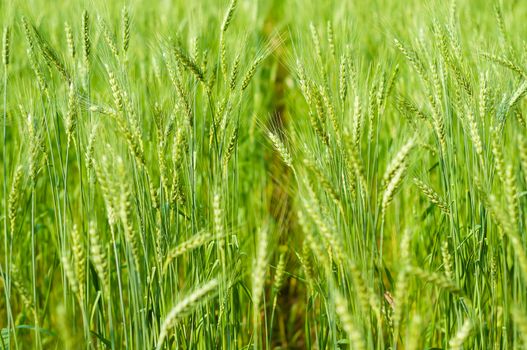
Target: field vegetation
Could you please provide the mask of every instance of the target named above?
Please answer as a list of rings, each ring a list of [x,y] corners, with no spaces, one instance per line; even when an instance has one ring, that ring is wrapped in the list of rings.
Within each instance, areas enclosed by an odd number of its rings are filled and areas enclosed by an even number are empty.
[[[522,1],[435,0],[309,1],[296,0],[86,1],[0,0],[0,21],[3,30],[0,92],[1,130],[0,349],[527,349],[527,80],[526,3]]]

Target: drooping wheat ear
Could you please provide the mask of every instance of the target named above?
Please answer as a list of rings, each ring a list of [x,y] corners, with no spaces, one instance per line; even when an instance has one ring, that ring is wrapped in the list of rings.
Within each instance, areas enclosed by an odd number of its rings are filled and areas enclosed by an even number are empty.
[[[440,146],[440,150],[443,156],[447,153],[446,138],[446,134],[445,121],[444,116],[441,110],[441,108],[438,104],[432,92],[428,92],[427,97],[431,106],[432,116],[432,125],[437,136],[438,141]]]
[[[474,149],[475,149],[478,156],[481,161],[483,160],[483,145],[480,136],[478,126],[473,113],[469,110],[468,112],[467,110],[467,119],[469,126],[469,128],[470,136],[474,145]]]
[[[122,41],[122,49],[125,56],[127,52],[129,47],[130,37],[130,19],[128,9],[127,7],[124,7],[122,11],[121,29]]]
[[[30,311],[32,315],[36,315],[36,311],[34,307],[33,299],[30,292],[24,283],[24,277],[20,275],[20,271],[19,271],[17,266],[13,264],[11,267],[10,276],[11,280],[19,295],[22,300],[24,307]],[[4,277],[5,279],[5,274]]]
[[[200,40],[198,36],[193,36],[190,41],[190,56],[192,60],[199,63],[200,55]],[[206,68],[201,67],[204,72],[206,72]]]
[[[258,235],[258,243],[257,252],[253,266],[252,291],[253,311],[254,323],[254,327],[257,327],[258,323],[257,321],[259,313],[258,312],[260,305],[261,300],[264,287],[265,278],[267,270],[267,260],[268,238],[268,228],[262,228]]]
[[[449,206],[445,200],[439,196],[439,195],[435,190],[425,183],[417,178],[414,178],[414,182],[416,185],[427,198],[442,211],[449,216],[450,212]]]
[[[513,93],[510,98],[509,100],[508,107],[508,111],[512,110],[525,96],[527,93],[527,80],[524,80]]]
[[[97,124],[94,124],[89,135],[88,139],[88,143],[86,148],[85,157],[86,167],[88,171],[92,169],[93,169],[93,167],[94,161],[93,156],[95,145],[95,138],[97,134]]]
[[[311,95],[314,99],[314,106],[322,125],[325,125],[326,115],[326,109],[325,109],[321,92],[325,88],[321,86],[317,86],[314,82],[310,84],[311,91]]]
[[[256,72],[258,65],[262,62],[263,58],[258,56],[252,64],[249,69],[246,73],[242,81],[241,90],[242,91],[244,91],[248,86],[250,82],[254,76]]]
[[[344,213],[344,209],[339,195],[335,189],[336,185],[335,187],[328,178],[323,172],[322,169],[318,166],[312,161],[306,159],[304,162],[308,169],[310,169],[316,177],[317,181],[319,181],[323,188],[326,193],[336,205],[342,213]]]
[[[114,33],[110,31],[110,30],[104,21],[101,19],[100,21],[100,25],[104,39],[106,42],[115,59],[118,60],[119,58],[119,52],[116,44],[114,38]]]
[[[400,67],[398,63],[397,63],[387,83],[387,86],[385,90],[384,97],[385,101],[387,100],[388,96],[391,96],[392,92],[393,91],[399,76],[400,72]],[[383,105],[386,106],[386,105],[387,104]]]
[[[524,117],[520,109],[519,108],[515,108],[513,111],[514,114],[518,122],[523,128],[527,128],[527,122],[526,122]]]
[[[404,144],[396,155],[388,165],[384,174],[383,179],[384,188],[386,188],[390,181],[395,175],[398,170],[406,163],[410,153],[415,145],[415,138],[411,138],[406,144]]]
[[[107,66],[110,88],[111,88],[115,106],[116,107],[118,112],[123,112],[124,110],[124,106],[122,92],[116,78],[114,74],[109,68],[108,66]]]
[[[38,86],[45,94],[47,91],[47,84],[41,71],[36,60],[34,53],[31,49],[28,49],[27,52],[28,59],[30,63],[32,69],[37,79]]]
[[[25,16],[22,16],[21,20],[23,29],[24,29],[24,33],[28,46],[28,48],[33,56],[35,53],[35,42],[32,33],[31,25]]]
[[[176,134],[176,140],[173,145],[172,152],[172,156],[174,169],[171,197],[173,205],[174,204],[184,205],[186,201],[183,178],[181,168],[182,170],[185,155],[188,150],[188,139],[186,135],[184,127],[179,127]]]
[[[47,42],[35,26],[31,25],[30,24],[29,29],[33,34],[33,36],[38,47],[46,64],[50,67],[54,67],[60,74],[63,79],[69,84],[71,80],[70,75],[68,71],[66,66],[55,49]]]
[[[158,132],[158,143],[157,152],[159,164],[159,168],[160,178],[162,188],[167,196],[169,193],[169,186],[170,182],[169,177],[168,163],[167,159],[168,153],[166,147],[167,140],[166,142],[167,137],[163,136],[163,132]],[[156,202],[151,203],[157,205],[158,196],[157,190],[154,184],[151,180],[150,183],[150,193],[153,194],[153,191],[156,191]],[[152,196],[151,194],[151,198],[155,198]]]
[[[162,261],[165,256],[164,251],[165,253],[164,230],[161,218],[161,212],[159,207],[154,211],[156,212],[155,217],[155,254],[157,266],[162,269]]]
[[[68,48],[69,53],[72,58],[75,58],[76,51],[75,48],[75,43],[72,29],[69,23],[65,21],[64,28],[66,36],[66,40]]]
[[[297,72],[300,89],[304,98],[307,103],[307,104],[311,106],[313,102],[312,100],[309,83],[304,67],[299,59],[298,58],[296,63],[297,67]]]
[[[456,37],[448,28],[440,24],[436,21],[434,21],[433,28],[434,36],[436,40],[441,56],[446,64],[447,68],[451,70],[456,83],[470,96],[472,96],[472,89],[469,81],[461,67],[462,61],[462,56],[460,55],[461,49]],[[451,46],[454,50],[454,52],[451,51]]]
[[[73,226],[71,240],[72,238],[74,260],[75,272],[77,280],[79,284],[79,291],[80,299],[84,301],[85,293],[84,284],[86,280],[86,258],[84,244],[82,237],[78,228],[76,224]]]
[[[450,280],[454,280],[453,269],[453,260],[451,255],[449,251],[449,245],[447,241],[444,241],[441,248],[442,257],[443,263],[443,267],[446,277]]]
[[[499,130],[494,126],[491,131],[491,139],[492,151],[494,158],[494,166],[500,180],[503,181],[505,177],[505,165],[503,153],[501,144],[499,144],[500,134]]]
[[[461,327],[454,336],[450,339],[449,344],[451,349],[454,350],[461,350],[463,347],[463,345],[467,339],[469,337],[473,327],[471,320],[467,318]]]
[[[346,164],[348,175],[351,177],[350,182],[350,192],[355,195],[356,183],[357,182],[362,186],[361,190],[366,191],[366,183],[364,167],[358,151],[356,149],[351,136],[345,134],[346,158]]]
[[[322,55],[322,49],[321,47],[319,35],[317,30],[312,21],[309,26],[310,27],[311,37],[315,51],[317,60],[317,66],[319,67],[319,71],[324,81],[324,85],[327,86],[328,81],[327,76],[327,70],[325,62]]]
[[[151,181],[149,181],[149,191],[151,204],[153,209],[158,209],[160,206],[160,201],[158,187],[156,187],[154,183]]]
[[[407,98],[400,95],[396,97],[396,106],[399,111],[404,114],[407,115],[412,124],[415,124],[415,120],[409,117],[416,117],[422,121],[428,121],[427,117],[418,107],[414,102]]]
[[[514,307],[513,307],[511,311],[512,317],[515,325],[517,329],[522,341],[524,346],[527,346],[527,316],[524,310],[524,307],[518,305]]]
[[[10,193],[9,192],[8,207],[8,215],[10,226],[11,237],[13,237],[15,233],[17,216],[20,197],[21,191],[21,184],[22,180],[23,170],[22,166],[18,166],[15,171]]]
[[[229,7],[226,13],[221,26],[221,30],[222,32],[226,32],[232,20],[234,12],[236,8],[237,2],[237,0],[231,0]]]
[[[415,266],[411,266],[408,270],[411,274],[424,281],[432,284],[449,292],[453,294],[457,294],[461,292],[459,288],[453,281],[446,278],[443,274],[432,272],[427,271],[419,267]]]
[[[375,83],[373,83],[370,89],[368,97],[368,105],[367,109],[368,121],[368,142],[373,143],[374,128],[375,120],[376,113],[379,108],[376,97],[377,93],[377,87]]]
[[[41,137],[37,131],[34,124],[36,122],[31,114],[27,114],[27,132],[29,140],[29,151],[28,162],[29,170],[28,170],[31,186],[35,186],[37,178],[38,173],[40,169],[40,160],[42,152]]]
[[[415,51],[404,46],[398,39],[394,39],[395,46],[397,47],[414,68],[418,74],[421,79],[425,82],[429,81],[428,75],[427,75],[425,70],[424,65],[419,57]]]
[[[173,49],[175,56],[177,60],[182,66],[193,74],[200,83],[206,84],[205,75],[200,67],[184,50],[181,45],[175,41]]]
[[[494,13],[498,28],[500,36],[500,44],[503,49],[511,50],[511,48],[508,43],[508,37],[504,19],[501,7],[501,5],[499,2],[495,2],[493,8],[494,6]]]
[[[284,251],[280,254],[279,259],[278,264],[277,264],[274,278],[273,287],[274,292],[277,293],[279,292],[283,284],[285,278],[286,258],[286,252]]]
[[[327,91],[328,90],[320,86],[320,94],[322,97],[327,114],[332,125],[337,143],[340,149],[342,145],[342,134],[340,124],[336,117],[335,108]]]
[[[304,271],[304,276],[308,286],[309,292],[313,293],[315,284],[313,266],[311,261],[309,244],[306,237],[306,241],[304,241],[301,254],[296,254],[299,260],[302,267],[303,273]]]
[[[69,147],[73,138],[77,122],[77,110],[76,103],[75,88],[72,82],[69,87],[68,101],[68,105],[65,122],[65,127],[67,138],[67,143]]]
[[[135,114],[134,109],[128,96],[120,87],[112,71],[107,66],[106,68],[108,72],[109,81],[115,105],[117,109],[117,113],[113,113],[112,116],[114,117],[121,132],[125,137],[130,152],[135,158],[139,165],[144,166],[145,162],[143,144],[140,129]],[[127,112],[128,120],[125,117],[125,111]]]
[[[207,232],[207,233],[198,234],[192,237],[186,241],[181,243],[176,247],[167,253],[167,257],[164,263],[163,268],[163,273],[166,273],[168,267],[174,260],[180,256],[184,255],[184,254],[200,247],[212,240],[215,236]]]
[[[404,179],[404,177],[408,168],[408,162],[405,160],[398,166],[396,171],[394,172],[392,177],[388,180],[382,199],[382,207],[381,205],[383,217],[395,194],[400,187]]]
[[[136,111],[128,94],[124,91],[122,95],[125,104],[125,108],[127,112],[128,119],[129,129],[131,133],[131,139],[132,140],[128,141],[131,148],[132,153],[136,159],[140,166],[145,166],[144,148],[142,136],[142,131],[137,116]]]
[[[348,73],[348,59],[347,55],[343,55],[341,59],[341,61],[339,69],[339,97],[342,104],[344,104],[346,100],[347,95]]]
[[[178,107],[182,107],[183,110],[186,114],[189,121],[189,125],[192,125],[192,111],[190,107],[190,103],[188,102],[187,97],[183,88],[181,81],[179,68],[170,60],[167,53],[163,51],[163,56],[165,60],[168,74],[172,83],[176,89],[178,100]]]
[[[232,20],[237,4],[237,0],[231,0],[227,11],[224,18],[221,26],[220,39],[220,62],[221,70],[225,79],[227,79],[227,70],[226,55],[226,47],[225,43],[224,36]]]
[[[307,180],[305,182],[306,188],[308,189],[309,195],[309,199],[304,199],[303,203],[307,213],[315,225],[323,240],[326,250],[326,254],[332,259],[334,255],[336,264],[342,264],[344,255],[342,248],[342,245],[340,241],[340,237],[336,234],[337,231],[333,222],[329,219],[329,215],[325,215],[324,210],[326,208],[321,208],[320,204],[312,187]]]
[[[268,136],[271,141],[272,142],[275,149],[281,157],[285,164],[292,169],[294,169],[293,166],[293,159],[288,149],[284,143],[282,141],[279,135],[271,131],[268,131]]]
[[[63,256],[61,260],[63,269],[72,291],[77,297],[81,303],[83,299],[81,295],[79,281],[76,276],[74,268],[72,267],[69,259],[67,256]]]
[[[480,75],[480,82],[481,88],[480,86],[479,103],[479,116],[483,121],[488,112],[489,98],[488,77],[488,73],[486,72]]]
[[[383,73],[379,78],[378,84],[377,84],[375,100],[377,109],[377,114],[379,114],[384,111],[385,103],[388,96],[388,90],[389,86],[386,84],[390,83],[386,81],[386,74]],[[395,79],[397,78],[392,76],[391,79]],[[393,74],[397,74],[396,70]],[[377,69],[380,70],[380,68]]]
[[[47,84],[37,62],[36,53],[35,51],[36,45],[32,32],[32,28],[28,21],[26,17],[22,17],[22,25],[24,30],[24,34],[28,45],[27,53],[30,64],[33,71],[37,79],[38,85],[40,89],[46,93],[47,91]]]
[[[157,342],[156,349],[160,350],[169,331],[176,325],[178,320],[183,314],[191,311],[209,294],[216,289],[219,283],[216,279],[213,279],[198,288],[191,294],[184,298],[174,306],[165,318],[161,326],[159,336]]]
[[[336,60],[336,54],[334,37],[334,33],[333,26],[331,21],[327,21],[327,29],[328,41],[329,49],[330,53],[334,60],[335,58]]]
[[[312,126],[316,133],[327,146],[329,146],[329,139],[328,135],[326,131],[326,113],[322,97],[319,91],[323,89],[323,87],[317,88],[316,84],[311,82],[307,84],[310,91],[309,95],[311,99],[312,104],[310,106],[309,115]]]
[[[111,228],[117,223],[118,208],[115,202],[117,198],[118,194],[111,178],[111,175],[108,169],[108,163],[109,161],[106,155],[103,155],[100,160],[101,161],[93,159],[93,169],[95,170],[96,178],[101,190],[103,199],[105,204],[108,222]]]
[[[223,163],[224,171],[227,172],[228,164],[234,153],[238,138],[238,127],[235,127],[229,140],[229,143],[223,157]]]
[[[310,28],[311,37],[314,47],[317,58],[319,60],[319,64],[323,64],[322,53],[319,36],[318,32],[314,24],[311,22],[309,26]]]
[[[221,107],[218,112],[218,124],[216,128],[216,131],[217,135],[226,135],[225,131],[230,118],[228,117],[231,115],[232,111],[232,105],[231,101],[228,100],[230,99],[225,98],[224,103],[221,104]]]
[[[360,144],[362,124],[362,109],[359,95],[357,94],[355,97],[354,104],[352,124],[353,125],[352,132],[352,136],[353,144],[357,153],[360,153]]]
[[[95,223],[91,222],[89,225],[90,256],[98,276],[102,283],[105,292],[109,292],[108,267],[107,258],[104,245],[101,240],[101,238],[98,233]]]
[[[432,63],[430,64],[431,80],[431,85],[432,89],[428,92],[433,96],[431,97],[437,105],[438,110],[442,109],[440,108],[441,104],[443,100],[443,86],[438,69],[436,64]],[[444,73],[442,69],[443,68],[439,68]]]
[[[335,310],[341,322],[342,326],[346,333],[352,345],[352,349],[362,350],[366,350],[366,345],[364,341],[364,337],[360,329],[356,326],[348,307],[348,303],[346,299],[337,291],[334,292],[335,304]]]
[[[507,57],[495,55],[490,53],[482,53],[482,56],[486,59],[493,62],[498,64],[518,74],[525,79],[526,77],[527,79],[527,74],[524,69],[517,65],[509,59]]]
[[[231,73],[229,87],[231,91],[234,91],[236,87],[238,75],[239,74],[240,58],[240,54],[237,54],[237,55],[234,62]]]
[[[91,41],[90,37],[89,18],[88,12],[85,10],[82,15],[83,40],[83,49],[85,68],[89,69],[90,56],[91,52]]]
[[[2,59],[4,66],[6,69],[10,62],[10,30],[9,26],[5,26],[3,32],[2,55]]]
[[[224,218],[221,200],[220,194],[219,193],[215,193],[213,197],[213,214],[214,230],[216,237],[223,237],[224,235],[224,229],[223,218]]]

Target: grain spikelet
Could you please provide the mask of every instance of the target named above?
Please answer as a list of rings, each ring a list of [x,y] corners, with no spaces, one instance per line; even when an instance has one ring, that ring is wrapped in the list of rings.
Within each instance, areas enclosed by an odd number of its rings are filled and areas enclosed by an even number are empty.
[[[214,237],[211,233],[204,233],[203,234],[199,234],[192,237],[186,241],[181,243],[176,247],[167,253],[167,257],[164,263],[163,267],[163,271],[166,272],[169,264],[174,260],[180,256],[184,255],[186,253],[198,248],[202,246],[213,239]]]
[[[15,172],[8,201],[8,216],[10,225],[10,229],[12,237],[14,236],[16,227],[16,222],[21,192],[21,184],[23,172],[22,173],[23,168],[19,165],[15,171]]]
[[[454,337],[450,339],[449,344],[452,350],[461,350],[463,347],[463,345],[469,336],[471,332],[473,326],[471,321],[469,320],[471,319],[466,319],[462,326],[454,336]]]
[[[218,286],[218,281],[214,279],[198,287],[193,293],[184,298],[174,306],[170,312],[167,315],[161,326],[156,348],[157,350],[161,349],[165,339],[167,337],[169,330],[175,326],[178,320],[183,314],[191,311],[209,294]]]
[[[425,183],[422,181],[416,178],[414,178],[414,182],[416,185],[426,197],[446,214],[448,215],[450,214],[450,210],[448,204],[441,198],[437,192]]]

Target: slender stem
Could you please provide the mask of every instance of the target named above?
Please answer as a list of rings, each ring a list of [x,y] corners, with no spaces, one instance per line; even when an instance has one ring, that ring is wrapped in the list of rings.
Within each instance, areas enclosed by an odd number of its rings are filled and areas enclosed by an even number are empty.
[[[4,236],[5,270],[4,275],[5,293],[7,313],[7,328],[10,333],[13,326],[12,332],[15,333],[14,324],[10,301],[10,292],[11,282],[9,277],[11,258],[10,249],[7,247],[11,245],[9,236],[7,223],[8,213],[8,204],[7,181],[7,105],[7,95],[8,69],[6,65],[4,65],[4,88],[3,105],[4,109],[3,114],[3,149],[2,153],[3,175],[4,221]],[[18,345],[14,336],[16,348],[18,348]]]
[[[36,201],[36,194],[35,183],[32,184],[31,203],[31,252],[32,274],[32,287],[33,295],[35,310],[35,334],[36,338],[35,349],[41,349],[40,333],[39,329],[38,312],[38,304],[36,288],[36,265],[35,242],[35,223]]]

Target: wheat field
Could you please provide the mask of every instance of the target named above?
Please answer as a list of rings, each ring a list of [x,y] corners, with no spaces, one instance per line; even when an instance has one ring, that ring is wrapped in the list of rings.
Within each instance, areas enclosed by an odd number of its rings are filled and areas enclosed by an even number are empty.
[[[527,2],[502,0],[364,0],[350,1],[262,0],[57,1],[35,0],[0,0],[2,58],[0,89],[1,122],[0,349],[527,349],[527,61]]]

